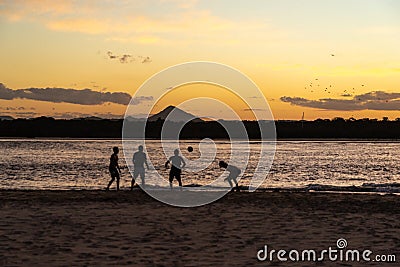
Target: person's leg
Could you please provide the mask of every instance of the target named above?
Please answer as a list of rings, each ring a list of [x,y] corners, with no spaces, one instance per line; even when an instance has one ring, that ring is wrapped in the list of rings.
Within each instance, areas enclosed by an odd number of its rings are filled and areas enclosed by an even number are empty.
[[[143,173],[142,171],[140,175],[141,179],[141,184],[143,188],[145,185],[145,172],[143,169]]]
[[[135,181],[138,175],[135,169],[131,183],[131,190],[132,192],[135,182]]]
[[[237,186],[236,177],[230,173],[227,178],[228,181],[230,185],[231,189],[232,192],[234,190],[232,180],[234,181]]]
[[[118,191],[119,191],[120,177],[118,173],[116,176],[117,190]]]
[[[180,191],[182,191],[182,186],[181,173],[181,169],[176,169],[176,179],[178,180],[179,188],[180,186]]]
[[[172,183],[174,176],[174,174],[172,170],[170,170],[169,177],[170,188],[172,191]]]
[[[180,190],[182,190],[182,184],[181,177],[181,173],[177,173],[176,178],[178,181],[178,185],[179,183]]]
[[[236,186],[236,191],[239,192],[240,191],[239,188],[238,183],[236,179],[237,178],[233,178],[233,180]]]
[[[135,179],[133,177],[131,181],[131,186],[130,190],[132,191],[135,183]]]
[[[231,179],[227,179],[227,181],[228,181],[231,188],[233,187],[233,185]]]
[[[109,190],[110,186],[111,186],[115,179],[114,175],[111,175],[111,180],[109,182],[106,190]]]

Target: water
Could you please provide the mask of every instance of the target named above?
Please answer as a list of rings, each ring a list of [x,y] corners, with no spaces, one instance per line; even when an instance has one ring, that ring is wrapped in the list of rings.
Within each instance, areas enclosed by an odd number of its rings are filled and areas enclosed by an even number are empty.
[[[265,188],[303,188],[310,185],[359,186],[369,184],[392,185],[400,182],[400,142],[308,141],[278,141],[276,147],[276,151],[273,164],[267,178],[261,186]],[[0,160],[0,189],[104,189],[109,180],[108,165],[113,145],[122,148],[120,140],[77,140],[5,139],[0,141],[0,146],[2,153]],[[228,159],[230,155],[231,143],[224,141],[215,141],[217,151],[210,151],[212,157],[214,152],[217,159],[202,171],[189,173],[184,171],[182,176],[184,185],[207,185],[224,172],[218,167],[217,160]],[[157,170],[167,179],[169,171],[164,168],[166,158],[160,145],[159,141],[146,141],[147,151],[154,169],[149,171],[147,175],[154,175]],[[239,184],[248,185],[254,169],[258,162],[259,142],[250,142],[251,153],[248,166]],[[199,149],[199,141],[181,141],[180,146],[185,157],[194,161],[200,156]],[[128,169],[123,169],[121,185],[123,189],[129,187],[131,178]],[[120,159],[120,166],[127,166],[121,148]],[[186,146],[193,146],[194,152],[190,153],[185,150]],[[238,147],[246,150],[246,144],[238,143]],[[135,151],[125,151],[129,157]],[[134,146],[141,142],[133,142]]]

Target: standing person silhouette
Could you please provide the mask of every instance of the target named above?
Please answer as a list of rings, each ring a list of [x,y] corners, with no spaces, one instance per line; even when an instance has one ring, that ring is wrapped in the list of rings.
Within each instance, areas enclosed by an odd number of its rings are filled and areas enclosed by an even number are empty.
[[[138,148],[138,151],[134,153],[132,160],[134,167],[134,172],[133,177],[131,183],[131,190],[133,190],[133,187],[135,183],[135,179],[140,175],[142,188],[143,187],[145,186],[145,172],[144,163],[146,166],[149,171],[149,167],[147,161],[146,155],[143,151],[143,147],[141,144]]]
[[[121,172],[120,168],[118,164],[118,158],[119,148],[117,147],[113,147],[113,153],[110,158],[109,173],[110,171],[111,178],[110,182],[109,182],[107,187],[106,190],[110,190],[109,189],[111,185],[114,181],[116,178],[117,187],[117,191],[119,191],[120,174]]]
[[[232,179],[236,185],[236,191],[239,192],[238,182],[237,182],[236,178],[240,175],[241,171],[238,167],[232,165],[228,165],[227,163],[223,161],[219,161],[219,165],[221,168],[225,168],[229,173],[228,177],[225,179],[224,180],[229,182],[231,188],[234,190],[233,188]]]
[[[172,182],[175,176],[179,184],[180,188],[180,190],[182,190],[181,171],[181,169],[185,167],[187,165],[181,156],[179,156],[179,149],[175,149],[174,152],[174,156],[170,157],[168,161],[165,163],[165,167],[168,168],[168,164],[171,162],[172,165],[170,170],[169,177],[170,188],[172,189]]]

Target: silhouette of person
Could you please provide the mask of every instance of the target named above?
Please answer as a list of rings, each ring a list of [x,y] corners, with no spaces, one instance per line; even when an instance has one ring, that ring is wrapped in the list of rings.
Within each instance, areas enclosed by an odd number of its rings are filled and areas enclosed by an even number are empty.
[[[147,161],[146,155],[143,151],[143,147],[141,144],[138,148],[138,151],[134,153],[132,160],[134,166],[134,170],[133,177],[131,183],[131,190],[133,190],[133,187],[135,183],[135,179],[140,175],[142,188],[144,185],[145,187],[145,172],[144,163],[146,166],[148,170],[149,168]]]
[[[225,179],[224,180],[224,181],[228,181],[232,190],[234,190],[233,188],[232,179],[236,185],[236,191],[239,192],[238,182],[237,182],[236,178],[240,175],[241,171],[238,167],[232,165],[228,165],[227,163],[223,161],[219,161],[219,165],[221,168],[225,168],[229,173],[228,177]]]
[[[110,190],[109,189],[111,185],[114,181],[116,178],[117,188],[117,192],[119,189],[120,175],[121,171],[119,166],[118,163],[118,158],[119,148],[117,147],[113,147],[113,153],[110,158],[109,173],[110,171],[111,178],[110,182],[109,182],[106,190]]]
[[[165,167],[168,168],[168,164],[171,162],[172,165],[170,170],[169,177],[170,188],[172,189],[172,182],[175,176],[179,184],[181,190],[182,190],[181,173],[181,169],[185,167],[187,165],[181,156],[179,156],[179,149],[175,149],[174,152],[174,156],[170,157],[168,161],[165,163]]]

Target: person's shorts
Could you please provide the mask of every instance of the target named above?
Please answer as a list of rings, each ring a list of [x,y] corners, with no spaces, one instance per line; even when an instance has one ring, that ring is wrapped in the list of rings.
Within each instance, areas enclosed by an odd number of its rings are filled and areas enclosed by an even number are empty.
[[[117,169],[110,168],[109,170],[111,175],[111,177],[116,177],[118,180],[119,176],[119,173]]]
[[[140,175],[142,177],[146,176],[145,175],[145,169],[140,167],[139,168],[135,168],[134,171],[133,175],[134,177],[135,178],[136,178]]]
[[[169,176],[169,180],[172,181],[174,177],[179,181],[181,178],[181,169],[178,168],[174,166],[172,166],[170,170]]]

